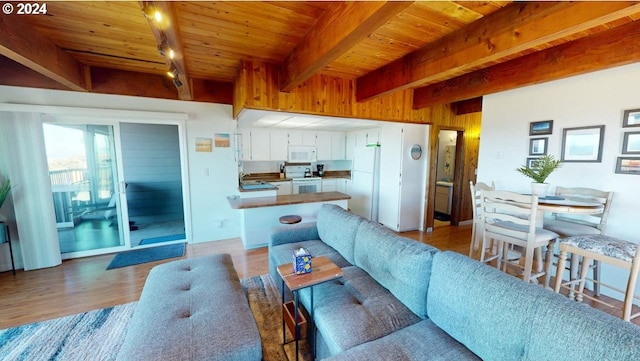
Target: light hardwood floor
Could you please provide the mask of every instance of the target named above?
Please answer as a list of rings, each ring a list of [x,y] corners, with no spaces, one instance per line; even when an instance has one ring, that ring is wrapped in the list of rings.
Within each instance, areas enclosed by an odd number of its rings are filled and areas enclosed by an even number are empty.
[[[0,329],[116,305],[138,300],[149,270],[154,266],[174,259],[109,270],[105,270],[114,255],[105,255],[64,261],[60,267],[24,272],[19,270],[14,277],[11,272],[0,273]],[[183,259],[218,253],[230,253],[240,278],[268,273],[267,249],[244,250],[240,239],[227,240],[188,245]],[[401,235],[435,246],[442,250],[451,250],[467,255],[472,226],[459,227],[437,227],[433,233],[408,232]]]

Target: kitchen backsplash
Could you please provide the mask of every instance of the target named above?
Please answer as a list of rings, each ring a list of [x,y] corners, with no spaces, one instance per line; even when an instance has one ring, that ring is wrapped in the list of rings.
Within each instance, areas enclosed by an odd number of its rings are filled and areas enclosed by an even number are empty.
[[[243,173],[264,173],[279,172],[282,161],[243,161]],[[311,163],[311,167],[314,172],[316,171],[316,164],[325,164],[324,171],[347,171],[351,170],[352,160],[333,160],[331,161],[323,161]]]

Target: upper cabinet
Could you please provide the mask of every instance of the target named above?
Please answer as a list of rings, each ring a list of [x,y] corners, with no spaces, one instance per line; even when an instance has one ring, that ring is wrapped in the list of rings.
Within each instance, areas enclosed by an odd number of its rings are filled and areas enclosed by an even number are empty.
[[[346,159],[346,135],[343,133],[331,133],[331,160],[342,160]]]
[[[294,145],[316,145],[316,133],[307,131],[296,131],[288,130],[289,138],[289,144]]]
[[[271,154],[271,160],[280,161],[286,161],[288,156],[287,147],[289,143],[289,134],[287,130],[284,129],[280,130],[272,130],[270,135],[271,147],[270,156]]]
[[[345,143],[346,135],[341,132],[318,132],[316,135],[317,157],[318,161],[337,160],[345,160]]]
[[[345,133],[339,132],[323,132],[290,130],[286,129],[274,129],[270,130],[264,129],[245,128],[241,129],[242,137],[242,160],[249,161],[263,161],[267,160],[280,161],[287,161],[288,145],[307,145],[316,146],[317,161],[341,160],[345,160],[346,138]]]

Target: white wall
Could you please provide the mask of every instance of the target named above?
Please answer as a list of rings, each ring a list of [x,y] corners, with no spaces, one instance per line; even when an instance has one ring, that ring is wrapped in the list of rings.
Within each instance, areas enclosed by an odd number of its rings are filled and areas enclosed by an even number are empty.
[[[239,214],[230,208],[226,197],[237,192],[237,166],[233,151],[233,136],[236,123],[232,118],[232,107],[228,105],[135,97],[23,88],[0,86],[0,103],[12,103],[107,109],[187,113],[191,116],[186,122],[186,130],[188,153],[189,182],[192,220],[192,242],[201,242],[239,237],[240,233]],[[232,146],[228,148],[214,148],[211,153],[195,152],[195,137],[213,138],[215,133],[230,133],[232,140]],[[215,220],[222,220],[222,227],[215,226]],[[3,212],[7,212],[5,205]]]
[[[574,187],[585,187],[615,191],[605,234],[637,242],[640,238],[640,224],[637,220],[640,207],[640,177],[615,173],[616,158],[620,155],[624,131],[638,131],[638,128],[622,128],[623,110],[640,108],[640,98],[637,85],[640,81],[640,63],[589,74],[486,96],[483,102],[483,115],[477,180],[488,183],[495,180],[497,189],[502,189],[530,193],[530,180],[514,170],[524,164],[528,156],[529,140],[529,123],[534,121],[553,120],[553,132],[549,137],[548,153],[560,158],[563,128],[605,125],[602,163],[566,163],[549,177],[547,182],[551,184],[549,194],[555,193],[555,186]],[[606,282],[616,278],[618,285],[623,286],[624,274],[603,267],[603,277]]]

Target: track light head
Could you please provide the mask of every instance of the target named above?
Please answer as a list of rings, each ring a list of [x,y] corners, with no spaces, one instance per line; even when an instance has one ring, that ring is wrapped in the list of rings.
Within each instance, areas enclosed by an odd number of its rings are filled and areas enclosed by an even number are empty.
[[[167,72],[167,74],[170,78],[177,79],[178,75],[178,70],[176,66],[172,63],[171,66]]]
[[[178,88],[182,86],[184,84],[178,79],[180,78],[176,77],[173,80],[173,84]]]

